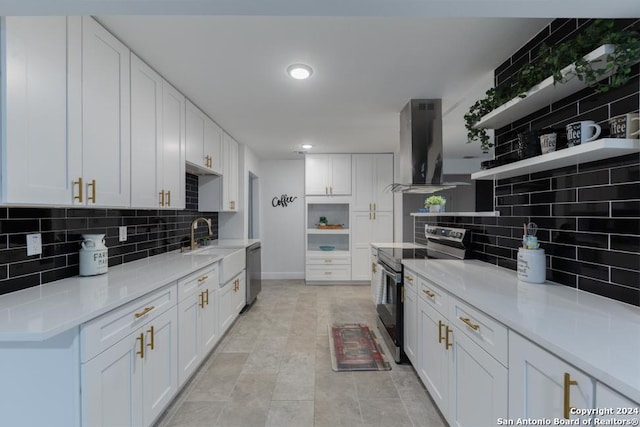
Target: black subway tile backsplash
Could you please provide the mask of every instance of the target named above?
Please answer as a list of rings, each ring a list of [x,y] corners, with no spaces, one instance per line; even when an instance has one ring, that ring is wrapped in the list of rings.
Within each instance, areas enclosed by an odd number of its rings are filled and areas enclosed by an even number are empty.
[[[178,249],[189,242],[191,220],[197,216],[213,218],[214,239],[218,237],[218,214],[214,212],[198,212],[198,177],[187,173],[187,205],[185,210],[92,209],[84,208],[0,208],[0,294],[11,292],[73,276],[79,273],[79,251],[82,234],[93,233],[106,234],[105,242],[109,250],[109,267]],[[26,256],[26,236],[30,233],[42,233],[43,255]],[[127,242],[119,242],[118,226],[127,226]],[[203,237],[206,233],[206,227],[200,227],[196,236]]]
[[[457,219],[438,217],[416,220],[416,242],[424,242],[424,224],[456,225],[471,231],[471,255],[479,260],[505,268],[516,270],[517,249],[521,244],[522,224],[531,221],[538,225],[538,238],[547,255],[547,279],[565,285],[635,305],[640,305],[640,153],[570,165],[565,167],[502,179],[494,182],[494,209],[500,213],[500,217],[462,217]],[[609,137],[608,119],[619,114],[640,111],[640,65],[633,65],[631,80],[623,86],[605,93],[598,93],[592,88],[587,88],[549,105],[495,131],[495,158],[517,161],[517,154],[514,149],[518,132],[550,126],[561,131],[566,124],[581,120],[594,120],[602,126],[602,137]],[[572,18],[555,20],[495,70],[495,84],[508,84],[524,58],[535,61],[541,42],[552,43],[574,37],[592,21]],[[615,20],[616,28],[640,28],[640,18]]]

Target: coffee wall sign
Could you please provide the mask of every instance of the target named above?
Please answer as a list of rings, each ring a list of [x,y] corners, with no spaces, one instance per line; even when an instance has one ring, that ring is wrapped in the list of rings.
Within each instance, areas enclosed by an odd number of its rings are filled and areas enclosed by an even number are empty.
[[[283,194],[278,198],[277,196],[272,199],[272,205],[273,207],[277,207],[279,206],[284,208],[285,207],[294,202],[298,197],[296,196],[288,196],[287,194]]]

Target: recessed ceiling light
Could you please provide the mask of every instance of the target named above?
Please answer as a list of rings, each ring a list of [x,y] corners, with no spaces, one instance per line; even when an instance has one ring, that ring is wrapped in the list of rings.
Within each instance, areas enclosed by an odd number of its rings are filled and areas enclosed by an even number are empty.
[[[313,146],[310,144],[304,144],[301,146],[302,148],[307,150],[312,148]]]
[[[290,65],[287,69],[287,73],[293,78],[299,80],[307,79],[313,74],[313,70],[310,66],[303,64],[296,64]]]

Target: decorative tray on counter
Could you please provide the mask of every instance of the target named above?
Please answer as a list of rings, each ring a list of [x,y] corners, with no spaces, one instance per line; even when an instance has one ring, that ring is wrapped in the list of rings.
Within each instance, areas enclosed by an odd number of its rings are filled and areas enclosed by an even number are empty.
[[[342,229],[345,227],[341,224],[328,224],[324,225],[320,224],[316,224],[316,227],[319,229]]]

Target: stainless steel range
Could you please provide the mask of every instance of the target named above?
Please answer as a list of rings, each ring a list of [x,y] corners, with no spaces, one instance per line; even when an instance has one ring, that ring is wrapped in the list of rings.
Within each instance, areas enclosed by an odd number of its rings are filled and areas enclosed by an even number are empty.
[[[378,248],[378,260],[384,277],[383,284],[385,288],[383,293],[384,297],[381,303],[377,305],[378,321],[378,327],[384,340],[393,354],[394,360],[398,363],[408,362],[403,349],[403,318],[404,314],[403,307],[403,272],[402,259],[468,259],[468,245],[469,235],[465,229],[425,225],[425,236],[427,240],[426,248],[405,249],[393,248]]]

